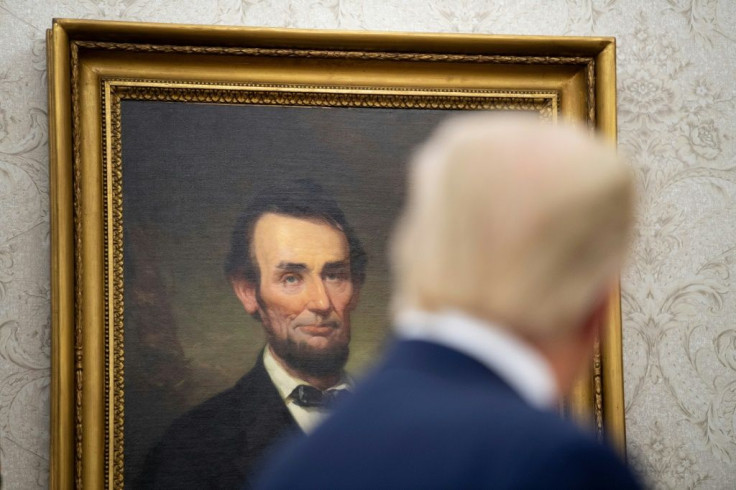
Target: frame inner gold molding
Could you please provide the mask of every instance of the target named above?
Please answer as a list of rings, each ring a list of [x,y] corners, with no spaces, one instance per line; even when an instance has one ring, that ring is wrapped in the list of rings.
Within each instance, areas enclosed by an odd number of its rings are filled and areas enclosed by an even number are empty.
[[[103,80],[103,186],[103,194],[108,197],[104,207],[105,260],[104,264],[106,347],[105,377],[107,381],[106,440],[106,462],[112,462],[105,470],[112,488],[122,488],[124,484],[124,420],[125,416],[124,389],[124,337],[123,186],[121,104],[123,100],[284,106],[387,108],[431,110],[475,110],[534,111],[547,120],[556,121],[558,113],[559,93],[546,91],[497,91],[489,90],[469,91],[407,90],[399,88],[380,90],[369,88],[304,86],[280,86],[216,84],[183,84],[172,81],[117,80]],[[602,432],[602,414],[595,413],[599,420],[598,431]]]

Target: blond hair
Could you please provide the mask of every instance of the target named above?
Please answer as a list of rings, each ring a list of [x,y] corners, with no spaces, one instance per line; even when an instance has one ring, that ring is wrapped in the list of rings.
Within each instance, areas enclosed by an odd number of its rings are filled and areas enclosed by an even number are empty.
[[[586,130],[571,125],[544,123],[529,115],[475,113],[446,121],[415,154],[410,171],[408,201],[393,237],[392,256],[395,279],[394,309],[415,308],[433,311],[452,307],[504,325],[532,337],[548,337],[575,328],[616,278],[623,259],[633,221],[634,188],[631,173],[610,145],[590,136]]]

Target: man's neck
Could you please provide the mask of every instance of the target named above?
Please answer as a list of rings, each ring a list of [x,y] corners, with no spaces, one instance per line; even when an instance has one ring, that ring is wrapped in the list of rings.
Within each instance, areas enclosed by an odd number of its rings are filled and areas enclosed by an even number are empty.
[[[551,408],[556,402],[560,393],[557,381],[557,374],[546,357],[533,346],[510,333],[500,326],[456,310],[444,310],[437,312],[429,312],[418,310],[404,310],[397,315],[395,329],[400,338],[433,342],[461,352],[487,366],[502,378],[530,403],[540,408]]]

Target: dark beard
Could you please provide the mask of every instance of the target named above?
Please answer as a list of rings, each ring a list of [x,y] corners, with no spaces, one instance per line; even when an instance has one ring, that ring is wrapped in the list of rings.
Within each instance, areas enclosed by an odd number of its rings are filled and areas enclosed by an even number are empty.
[[[292,339],[280,340],[267,335],[268,342],[276,356],[292,369],[317,378],[341,374],[349,356],[349,344],[331,346],[325,349],[314,349],[303,343],[296,343]],[[264,311],[268,309],[260,294],[260,287],[256,291],[256,299],[260,308]],[[259,320],[264,321],[259,313]]]
[[[349,348],[348,344],[332,346],[328,348],[319,350],[311,348],[305,343],[297,343],[290,339],[285,341],[269,338],[269,344],[278,358],[291,368],[307,375],[319,378],[328,376],[341,374],[349,355]]]

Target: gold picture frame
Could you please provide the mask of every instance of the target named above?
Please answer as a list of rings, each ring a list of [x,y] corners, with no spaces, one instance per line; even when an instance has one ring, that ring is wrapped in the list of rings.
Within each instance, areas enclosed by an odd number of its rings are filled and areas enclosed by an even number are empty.
[[[124,252],[126,241],[123,215],[135,207],[137,194],[126,194],[123,159],[124,145],[136,145],[134,138],[123,141],[126,100],[171,103],[185,112],[194,107],[256,107],[283,122],[292,116],[287,108],[351,109],[357,115],[384,108],[388,115],[408,111],[415,122],[425,114],[456,110],[521,110],[538,112],[540,117],[583,121],[610,140],[616,139],[615,39],[607,38],[381,33],[177,25],[79,20],[55,20],[48,36],[52,249],[52,339],[51,488],[123,488],[125,475],[125,375],[126,359],[124,320]],[[592,427],[623,453],[625,446],[620,301],[618,290],[611,298],[601,340],[588,372],[563,410]],[[353,127],[337,132],[342,135],[359,130]],[[176,182],[176,172],[167,176]]]

